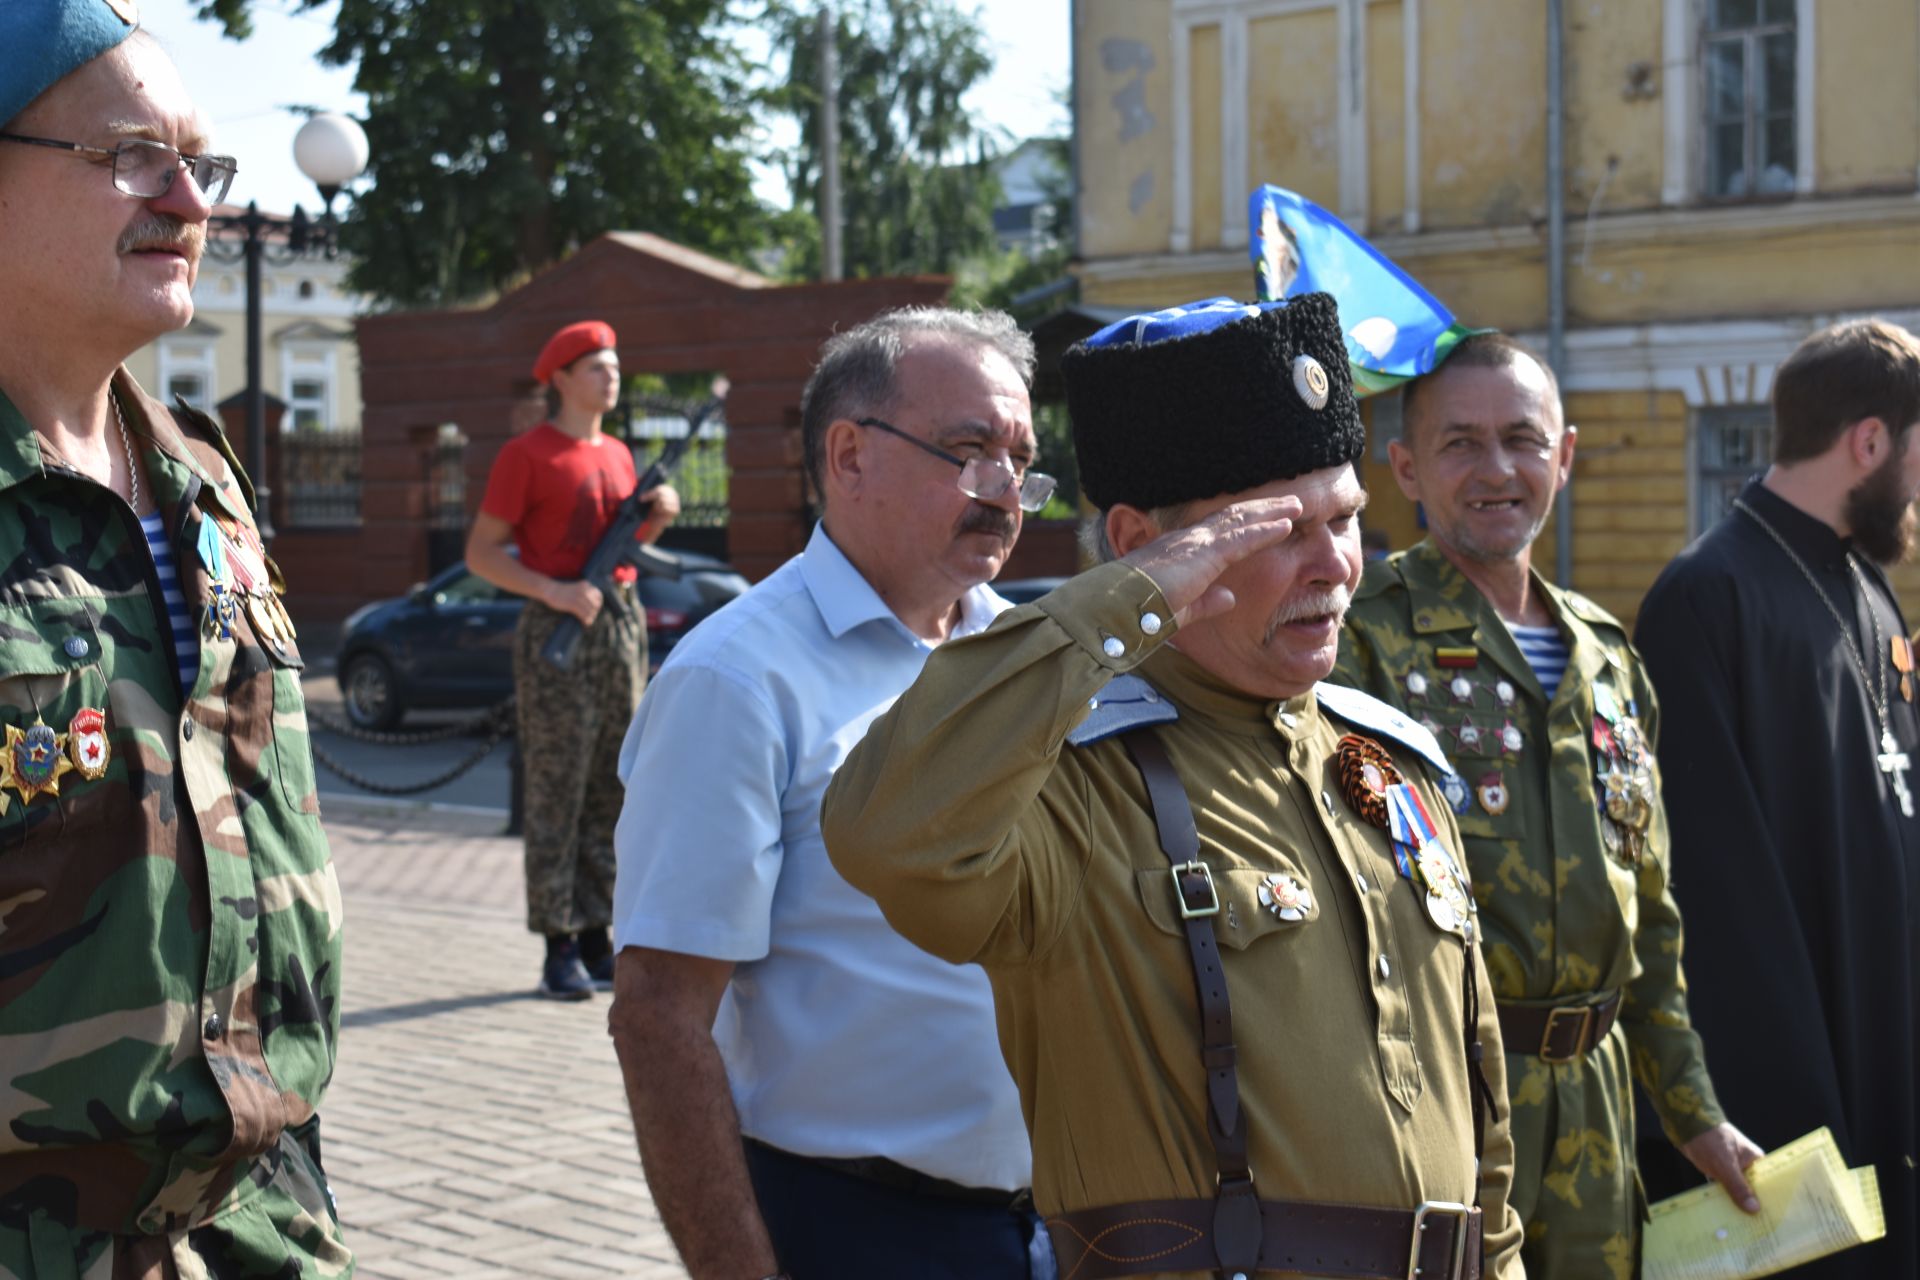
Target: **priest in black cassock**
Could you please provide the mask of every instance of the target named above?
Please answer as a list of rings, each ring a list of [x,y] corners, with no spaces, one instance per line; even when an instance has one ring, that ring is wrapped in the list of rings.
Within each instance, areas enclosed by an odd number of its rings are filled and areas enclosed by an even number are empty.
[[[1731,513],[1671,562],[1645,599],[1634,634],[1663,706],[1659,757],[1672,836],[1673,889],[1685,920],[1689,1003],[1723,1103],[1769,1151],[1825,1124],[1850,1165],[1874,1165],[1889,1227],[1886,1240],[1836,1255],[1791,1273],[1821,1280],[1909,1280],[1920,1275],[1920,1136],[1920,825],[1914,793],[1920,786],[1920,684],[1906,622],[1884,571],[1913,551],[1920,460],[1920,341],[1898,325],[1862,320],[1834,326],[1809,337],[1780,368],[1773,385],[1774,465],[1741,492]]]

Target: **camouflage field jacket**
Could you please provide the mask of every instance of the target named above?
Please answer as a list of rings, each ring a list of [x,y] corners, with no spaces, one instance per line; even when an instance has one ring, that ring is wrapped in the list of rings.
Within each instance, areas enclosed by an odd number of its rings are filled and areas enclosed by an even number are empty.
[[[1680,960],[1682,924],[1669,887],[1668,833],[1652,746],[1658,719],[1653,689],[1621,623],[1585,597],[1533,578],[1568,646],[1568,666],[1550,699],[1493,606],[1427,541],[1368,567],[1348,617],[1333,681],[1363,689],[1406,711],[1435,732],[1459,776],[1448,784],[1481,912],[1484,955],[1497,999],[1544,1004],[1624,988],[1621,1016],[1635,1074],[1647,1089],[1669,1134],[1684,1142],[1723,1120],[1688,1013]]]
[[[199,634],[198,679],[183,691],[169,640],[160,583],[133,510],[102,487],[52,463],[17,410],[0,395],[0,765],[0,1232],[69,1239],[75,1230],[149,1235],[180,1230],[248,1197],[286,1129],[310,1122],[333,1067],[339,1020],[341,900],[319,819],[296,648],[249,515],[251,496],[220,430],[199,414],[171,415],[121,372],[114,380],[176,558],[180,584]]]

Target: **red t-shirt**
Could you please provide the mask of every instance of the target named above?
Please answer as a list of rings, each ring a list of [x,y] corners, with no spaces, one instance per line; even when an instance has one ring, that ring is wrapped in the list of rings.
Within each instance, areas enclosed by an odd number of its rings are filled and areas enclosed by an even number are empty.
[[[602,435],[589,441],[575,439],[546,421],[507,442],[493,463],[481,510],[511,525],[522,564],[548,576],[565,580],[577,577],[614,518],[619,505],[636,487],[637,477],[630,449],[621,441]],[[631,583],[637,575],[632,565],[620,565],[615,578]]]

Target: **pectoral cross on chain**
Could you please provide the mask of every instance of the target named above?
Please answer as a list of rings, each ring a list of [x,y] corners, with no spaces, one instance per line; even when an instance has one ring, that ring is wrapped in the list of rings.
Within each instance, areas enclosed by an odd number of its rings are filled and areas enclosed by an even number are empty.
[[[1905,775],[1910,766],[1909,756],[1900,750],[1890,730],[1883,730],[1881,741],[1882,753],[1877,757],[1879,768],[1889,776],[1904,816],[1913,817],[1915,812],[1912,794]]]

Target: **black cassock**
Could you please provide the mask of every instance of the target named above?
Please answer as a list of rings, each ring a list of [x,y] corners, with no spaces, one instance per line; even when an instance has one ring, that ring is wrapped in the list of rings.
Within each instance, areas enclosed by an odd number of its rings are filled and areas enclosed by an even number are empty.
[[[1643,603],[1634,634],[1661,703],[1659,758],[1672,837],[1672,888],[1682,910],[1689,1007],[1728,1119],[1769,1151],[1820,1126],[1830,1126],[1848,1163],[1875,1165],[1887,1217],[1888,1238],[1791,1273],[1823,1280],[1905,1280],[1920,1276],[1920,1178],[1916,1178],[1920,1031],[1920,818],[1903,815],[1892,777],[1883,771],[1873,695],[1847,651],[1852,645],[1872,682],[1885,678],[1892,731],[1900,749],[1920,766],[1920,710],[1901,691],[1893,641],[1909,634],[1889,584],[1878,568],[1856,554],[1857,580],[1841,537],[1754,481],[1740,495],[1799,555],[1839,614],[1836,618],[1780,545],[1750,516],[1736,509],[1667,566]],[[1908,788],[1920,788],[1920,769],[1905,773]]]

